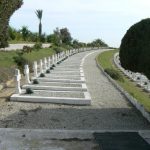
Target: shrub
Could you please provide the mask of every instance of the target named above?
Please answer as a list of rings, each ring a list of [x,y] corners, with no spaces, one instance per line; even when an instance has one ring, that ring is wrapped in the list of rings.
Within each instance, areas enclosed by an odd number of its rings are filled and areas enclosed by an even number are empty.
[[[23,53],[31,53],[32,52],[32,48],[28,46],[23,46],[23,51],[22,49]]]
[[[60,61],[56,63],[58,64],[58,65],[62,62]]]
[[[52,67],[50,67],[50,70],[54,70],[54,68]]]
[[[36,44],[32,47],[37,50],[38,50],[42,48],[42,43],[38,42],[39,43],[34,43]]]
[[[139,72],[145,74],[149,79],[150,77],[150,38],[150,18],[146,19],[145,19],[137,23],[130,27],[130,28],[125,35],[122,40],[120,48],[120,57],[121,65],[126,69],[130,70],[134,72]]]
[[[116,80],[118,80],[122,82],[124,82],[124,81],[123,77],[119,74],[117,70],[112,69],[108,68],[107,67],[104,71],[111,77]]]
[[[15,63],[16,63],[18,67],[21,71],[22,73],[23,71],[23,69],[25,64],[28,64],[28,61],[23,57],[23,53],[22,52],[18,52],[16,57],[15,55],[13,58],[13,59]]]
[[[26,90],[26,94],[33,94],[34,93],[32,89],[31,88],[27,88]]]
[[[39,84],[39,81],[36,79],[34,79],[33,82],[33,84]]]
[[[55,52],[58,53],[59,53],[65,50],[65,49],[61,47],[54,46],[52,47]]]
[[[56,67],[54,64],[52,66],[53,68]]]
[[[50,72],[50,70],[46,70],[46,73],[49,74]]]
[[[41,72],[40,77],[45,77],[45,75],[46,74],[42,73]]]

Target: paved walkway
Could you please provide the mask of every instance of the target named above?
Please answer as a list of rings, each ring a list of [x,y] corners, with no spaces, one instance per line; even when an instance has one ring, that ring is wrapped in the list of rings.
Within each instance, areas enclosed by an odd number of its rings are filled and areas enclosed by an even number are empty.
[[[85,60],[84,67],[84,71],[87,83],[88,88],[92,98],[92,104],[95,109],[97,109],[97,113],[99,113],[97,121],[97,124],[99,124],[99,129],[138,129],[136,130],[145,129],[150,129],[150,125],[141,115],[126,99],[110,82],[107,78],[97,66],[95,58],[101,52],[99,51],[91,55]],[[94,113],[93,116],[94,118]]]
[[[10,128],[12,129],[0,129],[0,149],[13,150],[33,149],[40,150],[62,150],[69,149],[76,150],[80,149],[91,150],[96,150],[100,149],[98,145],[92,137],[92,133],[94,133],[96,129],[101,132],[110,131],[110,132],[118,130],[123,131],[127,130],[129,131],[150,130],[150,124],[142,116],[124,97],[108,80],[99,69],[96,64],[95,57],[103,50],[100,50],[88,56],[85,60],[84,67],[84,71],[86,79],[87,86],[92,98],[92,106],[74,106],[47,104],[40,104],[13,102],[7,102],[0,105],[0,128]],[[73,56],[63,64],[69,64],[69,61],[79,62],[84,56],[91,52],[85,52]],[[150,139],[149,132],[145,131],[139,133],[146,139]],[[24,129],[14,129],[12,128],[22,128]],[[70,130],[68,131],[63,131],[65,129]],[[54,129],[61,129],[59,130],[52,130]],[[38,130],[31,130],[36,129]]]
[[[92,98],[92,106],[73,106],[49,104],[33,103],[10,102],[4,103],[0,106],[0,127],[3,128],[7,127],[8,128],[28,128],[33,129],[31,128],[38,129],[66,129],[77,130],[79,129],[88,130],[137,130],[150,129],[150,125],[134,107],[121,95],[119,91],[114,88],[114,87],[107,79],[97,67],[95,60],[96,55],[102,51],[100,50],[93,54],[88,56],[85,61],[84,66],[84,70],[87,81],[87,85]],[[77,61],[81,60],[85,55],[90,52],[85,52],[83,53],[77,54],[73,56],[65,62],[69,64],[71,59],[75,61],[77,57]]]

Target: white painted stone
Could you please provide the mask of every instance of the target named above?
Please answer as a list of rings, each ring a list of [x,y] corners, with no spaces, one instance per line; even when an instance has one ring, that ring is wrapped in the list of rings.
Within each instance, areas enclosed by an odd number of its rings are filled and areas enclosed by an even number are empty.
[[[40,60],[40,73],[44,73],[43,68],[43,63],[41,58]]]
[[[90,97],[86,96],[88,97],[88,99],[84,98],[75,98],[59,97],[46,97],[34,96],[28,95],[30,96],[25,96],[17,94],[12,95],[10,99],[12,100],[10,101],[14,101],[27,102],[33,102],[48,103],[63,104],[78,105],[91,105],[91,101]]]
[[[21,94],[21,89],[20,84],[21,76],[20,71],[21,70],[17,69],[15,71],[15,78],[16,84],[15,93],[17,94]]]
[[[36,60],[35,62],[34,60],[33,66],[34,76],[35,78],[38,77],[37,66],[38,68],[37,64]]]
[[[43,64],[44,68],[43,66],[45,72],[48,68],[47,65],[47,60],[45,56],[44,61],[44,66]]]
[[[48,68],[52,67],[51,66],[51,59],[52,58],[48,57]]]
[[[87,88],[85,84],[84,83],[83,87],[67,87],[55,86],[51,86],[37,85],[23,85],[23,87],[21,88],[25,89],[30,88],[36,90],[46,90],[61,91],[87,91]]]
[[[29,72],[29,66],[27,65],[25,65],[24,71],[26,84],[30,84],[31,82],[30,83]]]

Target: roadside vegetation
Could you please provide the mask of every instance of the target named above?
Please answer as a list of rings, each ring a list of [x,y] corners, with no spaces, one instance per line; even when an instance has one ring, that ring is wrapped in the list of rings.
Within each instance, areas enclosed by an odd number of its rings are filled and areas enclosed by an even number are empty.
[[[117,78],[113,78],[120,86],[135,98],[139,101],[139,104],[140,102],[149,113],[150,111],[150,94],[144,91],[142,88],[138,87],[136,83],[132,81],[128,78],[114,65],[113,61],[113,57],[116,52],[118,52],[118,50],[113,50],[105,52],[104,52],[100,54],[97,58],[97,63],[99,63],[105,71],[109,74],[106,70],[110,70],[114,73],[117,74]],[[121,81],[120,79],[121,77]],[[111,77],[111,74],[110,75]]]

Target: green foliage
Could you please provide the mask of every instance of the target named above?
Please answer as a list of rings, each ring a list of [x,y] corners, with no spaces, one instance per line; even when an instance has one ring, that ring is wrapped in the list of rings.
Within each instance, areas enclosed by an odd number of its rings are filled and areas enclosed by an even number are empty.
[[[61,28],[63,29],[56,28],[54,31],[54,33],[48,36],[47,37],[47,42],[53,43],[55,46],[70,45],[71,45],[72,39],[71,35],[68,29],[66,28]]]
[[[86,47],[87,46],[86,43],[80,42],[77,40],[73,40],[72,45],[73,48],[77,48]]]
[[[30,31],[29,32],[28,27],[24,26],[23,26],[21,30],[19,31],[21,31],[23,40],[26,41],[29,35]]]
[[[40,77],[45,77],[45,75],[46,74],[42,73],[41,72]]]
[[[97,39],[92,42],[87,44],[88,46],[93,47],[108,47],[108,46],[104,41],[100,39]]]
[[[70,45],[72,40],[71,34],[70,33],[68,29],[67,28],[64,28],[60,29],[61,40],[62,42],[63,43],[67,45]]]
[[[56,67],[54,64],[52,66],[53,68]]]
[[[23,3],[23,0],[1,0],[0,3],[0,48],[4,48],[4,47],[8,46],[8,34],[9,20],[13,13],[19,8],[20,8]]]
[[[31,53],[32,51],[32,47],[28,46],[23,46],[22,52],[25,53]]]
[[[126,69],[130,70],[134,72],[139,72],[145,74],[149,79],[150,77],[150,19],[148,18],[149,19],[145,19],[137,23],[130,27],[130,28],[125,35],[122,40],[120,48],[120,57],[121,65]]]
[[[25,64],[28,64],[28,61],[23,57],[23,53],[22,52],[18,52],[16,57],[15,55],[13,58],[13,59],[15,63],[16,63],[18,67],[21,71],[22,73],[23,71],[23,69]]]
[[[31,88],[27,88],[26,90],[26,94],[33,94],[34,93],[32,89]]]
[[[55,46],[52,47],[52,49],[57,53],[61,53],[59,52],[65,51],[65,49],[61,47]]]
[[[33,82],[33,84],[39,84],[39,81],[36,79],[34,79]]]
[[[116,80],[118,80],[122,82],[124,82],[124,80],[120,74],[119,74],[117,70],[108,68],[107,67],[104,71],[111,77]]]
[[[33,49],[34,49],[38,50],[42,48],[42,43],[40,42],[36,43],[35,44],[33,47]]]
[[[52,67],[50,67],[50,70],[54,70],[54,68]]]
[[[50,72],[50,70],[46,70],[46,73],[49,74]]]
[[[45,43],[47,39],[45,32],[44,34],[41,34],[40,41],[40,42]]]

